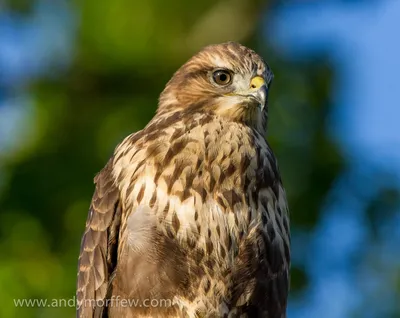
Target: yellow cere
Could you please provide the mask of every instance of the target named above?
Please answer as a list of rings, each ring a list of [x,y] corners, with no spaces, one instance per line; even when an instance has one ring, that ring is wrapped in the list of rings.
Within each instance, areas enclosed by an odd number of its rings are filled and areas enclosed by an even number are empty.
[[[253,78],[252,79],[250,83],[250,88],[254,89],[258,89],[265,84],[265,81],[263,77],[257,76]]]

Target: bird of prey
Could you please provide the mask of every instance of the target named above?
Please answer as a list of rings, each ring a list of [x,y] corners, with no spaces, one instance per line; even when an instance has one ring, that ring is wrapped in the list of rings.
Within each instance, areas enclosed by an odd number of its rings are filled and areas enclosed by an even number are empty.
[[[287,202],[276,160],[265,138],[267,126],[268,106],[267,95],[273,75],[271,70],[259,55],[252,50],[235,42],[206,46],[182,66],[172,77],[161,94],[156,114],[144,129],[128,136],[118,145],[113,155],[104,168],[95,178],[95,190],[89,211],[79,257],[77,289],[77,317],[252,317],[285,318],[289,285],[290,247],[290,235]]]

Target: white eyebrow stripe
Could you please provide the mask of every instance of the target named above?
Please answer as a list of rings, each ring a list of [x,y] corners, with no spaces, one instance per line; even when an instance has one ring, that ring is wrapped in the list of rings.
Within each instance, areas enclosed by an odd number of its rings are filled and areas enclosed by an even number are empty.
[[[219,68],[229,68],[232,66],[226,62],[228,61],[222,59],[218,56],[213,56],[212,61],[212,63],[218,67]]]

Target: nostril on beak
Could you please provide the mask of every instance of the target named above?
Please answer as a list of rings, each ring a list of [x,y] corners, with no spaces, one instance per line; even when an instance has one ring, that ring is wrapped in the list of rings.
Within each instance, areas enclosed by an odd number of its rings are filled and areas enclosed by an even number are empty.
[[[265,85],[265,81],[263,77],[259,76],[256,76],[252,78],[250,82],[250,89],[254,90],[258,89],[264,85]]]

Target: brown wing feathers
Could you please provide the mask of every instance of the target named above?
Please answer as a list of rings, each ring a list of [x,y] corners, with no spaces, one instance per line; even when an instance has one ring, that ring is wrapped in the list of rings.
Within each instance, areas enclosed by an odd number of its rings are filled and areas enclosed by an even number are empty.
[[[94,309],[102,305],[107,293],[109,278],[116,264],[116,257],[120,217],[119,198],[119,192],[114,183],[112,173],[112,158],[107,165],[95,178],[96,187],[91,204],[85,230],[82,241],[79,261],[77,291],[78,317],[93,317]],[[96,306],[95,301],[99,301]]]

